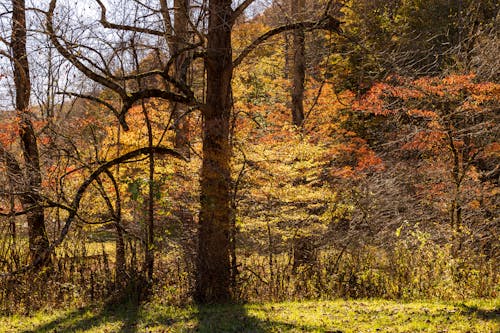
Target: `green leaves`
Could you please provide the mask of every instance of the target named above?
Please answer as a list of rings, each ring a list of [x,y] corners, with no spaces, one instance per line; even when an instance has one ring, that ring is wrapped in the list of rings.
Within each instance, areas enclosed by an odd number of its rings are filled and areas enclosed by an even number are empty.
[[[144,178],[139,178],[127,182],[127,190],[130,194],[130,198],[134,201],[138,201],[143,202],[145,197],[146,197],[149,189],[149,180]],[[162,194],[161,189],[162,182],[157,181],[153,181],[153,194],[155,199],[158,200],[162,198]]]

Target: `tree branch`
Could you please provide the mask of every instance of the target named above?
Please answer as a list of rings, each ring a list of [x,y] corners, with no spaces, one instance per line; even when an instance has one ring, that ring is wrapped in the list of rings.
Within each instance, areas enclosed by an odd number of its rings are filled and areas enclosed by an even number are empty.
[[[57,0],[51,0],[48,12],[47,13],[47,20],[46,25],[49,36],[51,41],[61,55],[69,61],[78,69],[85,75],[89,78],[114,91],[119,94],[122,98],[126,97],[126,93],[125,89],[116,83],[103,76],[96,73],[86,66],[73,54],[59,42],[58,38],[55,33],[53,23],[53,16],[56,5]]]
[[[283,32],[299,29],[310,30],[320,30],[318,29],[326,30],[342,34],[340,26],[342,22],[333,17],[329,15],[326,15],[318,21],[310,21],[298,22],[289,24],[275,28],[267,32],[256,39],[241,52],[233,62],[233,67],[237,67],[245,58],[250,53],[257,47],[264,42],[270,38]]]
[[[117,30],[121,30],[130,31],[152,35],[164,37],[165,36],[164,32],[152,29],[126,25],[112,23],[107,20],[106,16],[107,10],[104,4],[99,0],[95,0],[101,8],[101,15],[100,22],[105,28]]]
[[[120,124],[125,131],[129,131],[129,127],[127,123],[126,124],[125,114],[119,112],[109,103],[97,97],[89,95],[82,94],[71,92],[57,92],[57,94],[62,95],[66,95],[75,97],[89,100],[100,104],[103,105],[109,109],[118,119],[120,123]]]
[[[186,159],[181,154],[174,150],[169,148],[158,146],[151,147],[145,147],[134,150],[102,164],[94,171],[89,176],[79,187],[74,198],[69,206],[59,206],[69,212],[59,236],[52,244],[44,256],[37,257],[31,264],[15,272],[0,275],[0,277],[4,277],[24,273],[32,269],[45,260],[48,255],[53,252],[53,250],[63,242],[75,217],[77,216],[77,212],[84,194],[89,186],[103,173],[110,168],[142,155],[156,154],[161,155],[167,155],[184,160]]]
[[[233,12],[231,20],[231,24],[234,24],[236,20],[239,16],[243,14],[243,12],[256,0],[246,0],[240,4]]]

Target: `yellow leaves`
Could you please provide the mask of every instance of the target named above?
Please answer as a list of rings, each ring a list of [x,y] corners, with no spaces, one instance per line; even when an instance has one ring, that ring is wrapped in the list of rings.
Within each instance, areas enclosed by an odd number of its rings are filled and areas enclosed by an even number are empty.
[[[233,49],[237,51],[241,51],[245,47],[251,43],[254,39],[268,31],[270,28],[265,24],[261,22],[255,20],[251,22],[236,23],[232,31],[232,43]]]

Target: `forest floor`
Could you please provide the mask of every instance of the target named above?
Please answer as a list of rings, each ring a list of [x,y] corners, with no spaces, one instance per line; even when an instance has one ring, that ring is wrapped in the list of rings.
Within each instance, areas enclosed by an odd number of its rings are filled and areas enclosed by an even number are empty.
[[[139,306],[130,303],[125,305],[67,310],[43,311],[30,316],[20,316],[0,317],[0,332],[178,332],[337,332],[500,332],[500,299],[495,300],[473,300],[462,302],[442,302],[436,301],[402,302],[383,300],[349,300],[293,302],[197,307],[193,306],[181,308],[150,303]]]

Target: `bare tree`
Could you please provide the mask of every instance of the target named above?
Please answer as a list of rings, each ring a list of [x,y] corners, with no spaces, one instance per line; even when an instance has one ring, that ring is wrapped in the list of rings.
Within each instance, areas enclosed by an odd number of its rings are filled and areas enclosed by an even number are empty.
[[[159,24],[140,25],[136,19],[131,22],[111,23],[106,16],[107,9],[101,1],[96,0],[101,9],[100,23],[106,28],[118,31],[124,35],[128,32],[142,35],[144,44],[153,39],[165,38],[163,45],[170,47],[164,54],[167,58],[161,69],[117,74],[109,68],[108,63],[101,63],[104,58],[97,48],[68,40],[55,29],[55,18],[56,0],[51,0],[47,16],[47,31],[57,51],[89,78],[114,92],[120,98],[122,107],[118,110],[108,103],[95,97],[90,97],[110,109],[118,118],[123,128],[127,130],[126,114],[133,105],[149,98],[158,98],[201,110],[203,117],[203,162],[201,170],[201,183],[200,196],[201,206],[199,219],[197,277],[195,298],[200,302],[223,302],[231,299],[230,284],[231,277],[230,256],[231,212],[230,205],[230,166],[231,148],[229,138],[230,115],[232,106],[231,91],[231,83],[234,67],[241,63],[247,55],[262,43],[274,35],[287,31],[298,29],[325,29],[338,32],[340,23],[326,12],[319,20],[313,21],[297,22],[272,29],[258,38],[233,59],[231,41],[231,31],[236,20],[254,0],[246,0],[241,2],[233,8],[232,0],[209,0],[208,7],[202,6],[197,19],[187,21],[194,35],[193,40],[188,42],[182,36],[178,44],[170,44],[172,36],[169,29],[166,1],[160,1],[159,9],[136,2],[140,6],[152,16],[158,15],[158,22],[168,22],[163,27]],[[188,68],[193,59],[203,57],[207,77],[206,82],[205,101],[201,101],[184,79],[183,69]],[[130,84],[131,80],[143,79],[154,76],[159,76],[167,83],[166,87],[139,87]],[[208,12],[208,30],[206,34],[199,27],[199,23],[204,21]],[[177,22],[180,36],[184,34],[185,22]],[[92,50],[96,59],[84,56],[84,50]],[[176,63],[180,64],[176,71],[171,76],[172,68]],[[124,47],[130,43],[125,40],[120,45]],[[177,4],[185,6],[186,2],[176,1]],[[150,46],[154,50],[160,51],[160,47]],[[184,47],[176,50],[180,45]],[[114,43],[108,42],[108,46]]]
[[[40,160],[36,136],[31,118],[30,105],[31,84],[30,79],[30,71],[26,46],[26,9],[24,0],[12,0],[12,31],[11,44],[12,60],[14,71],[15,95],[15,106],[19,119],[19,132],[25,168],[20,198],[23,208],[27,213],[27,218],[29,233],[29,244],[31,260],[40,264],[47,262],[48,258],[49,241],[45,230],[44,211],[41,205],[41,186],[42,178],[40,168]],[[19,168],[13,166],[14,161],[10,161],[11,171],[17,170],[13,174],[19,174]]]

